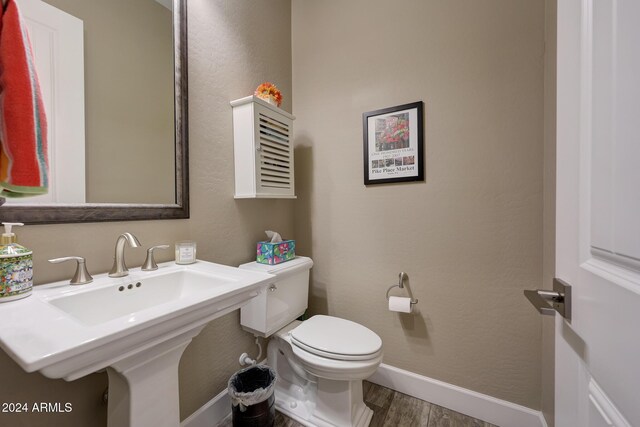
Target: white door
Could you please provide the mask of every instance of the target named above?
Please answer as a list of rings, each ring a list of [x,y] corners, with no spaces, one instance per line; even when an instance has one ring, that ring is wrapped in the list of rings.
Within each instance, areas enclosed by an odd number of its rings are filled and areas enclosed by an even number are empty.
[[[40,0],[17,0],[17,4],[28,29],[48,122],[49,188],[48,194],[24,199],[7,199],[6,204],[39,203],[85,203],[85,144],[84,91],[84,44],[83,21]]]
[[[558,35],[557,152],[556,276],[572,286],[572,317],[570,322],[556,315],[556,427],[640,426],[640,0],[558,0]]]

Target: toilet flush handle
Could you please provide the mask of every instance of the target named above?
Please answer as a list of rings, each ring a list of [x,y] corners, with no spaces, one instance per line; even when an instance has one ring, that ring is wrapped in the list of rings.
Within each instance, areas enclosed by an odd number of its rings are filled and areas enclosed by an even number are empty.
[[[273,284],[268,288],[269,290],[269,291],[273,292],[277,290],[277,286],[274,284]]]

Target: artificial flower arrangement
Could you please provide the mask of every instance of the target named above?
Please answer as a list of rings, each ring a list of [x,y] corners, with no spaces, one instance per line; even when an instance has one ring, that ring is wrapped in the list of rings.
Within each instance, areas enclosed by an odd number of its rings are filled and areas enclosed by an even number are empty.
[[[254,95],[271,103],[277,105],[275,106],[280,107],[282,100],[282,94],[275,85],[269,82],[265,82],[260,84],[255,91]]]

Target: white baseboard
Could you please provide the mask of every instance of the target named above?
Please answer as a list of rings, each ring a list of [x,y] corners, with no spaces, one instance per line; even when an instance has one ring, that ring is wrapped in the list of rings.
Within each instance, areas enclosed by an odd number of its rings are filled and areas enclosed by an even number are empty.
[[[227,390],[225,389],[193,413],[180,424],[181,427],[209,427],[216,426],[224,420],[231,412],[231,402]]]
[[[407,371],[385,364],[381,364],[377,371],[367,380],[371,382],[426,401],[502,427],[548,427],[541,412],[503,400]]]
[[[496,425],[500,427],[548,427],[541,412],[503,400],[394,367],[386,364],[381,364],[377,371],[367,380],[369,381],[400,392]],[[226,388],[182,422],[180,427],[208,427],[215,426],[224,420],[231,413],[231,403]]]

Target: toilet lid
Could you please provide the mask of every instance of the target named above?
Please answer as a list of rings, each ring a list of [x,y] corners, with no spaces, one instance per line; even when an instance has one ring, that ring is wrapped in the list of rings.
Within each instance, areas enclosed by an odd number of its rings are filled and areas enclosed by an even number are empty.
[[[317,355],[329,358],[343,360],[365,360],[376,356],[381,351],[382,342],[379,336],[367,328],[357,323],[344,319],[321,315],[317,315],[307,320],[291,331],[291,342],[298,347]]]

